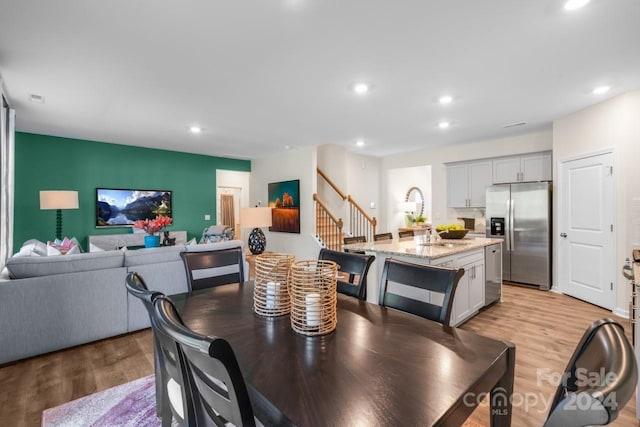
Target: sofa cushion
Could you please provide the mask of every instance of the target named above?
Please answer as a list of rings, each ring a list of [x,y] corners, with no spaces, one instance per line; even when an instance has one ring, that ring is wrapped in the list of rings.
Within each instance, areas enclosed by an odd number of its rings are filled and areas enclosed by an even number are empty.
[[[121,267],[124,267],[124,254],[120,251],[108,251],[110,252],[90,253],[85,253],[62,256],[42,257],[13,257],[7,260],[6,266],[12,279],[17,279],[61,274]]]
[[[134,250],[127,250],[125,253],[125,266],[130,267],[140,265],[164,263],[181,260],[180,253],[185,250],[185,245],[174,245],[165,247],[149,248]]]

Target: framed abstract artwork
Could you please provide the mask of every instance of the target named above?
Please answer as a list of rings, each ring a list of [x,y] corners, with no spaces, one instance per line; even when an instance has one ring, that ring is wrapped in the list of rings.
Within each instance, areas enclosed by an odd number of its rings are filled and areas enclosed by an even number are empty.
[[[286,181],[268,184],[268,206],[272,208],[272,225],[268,231],[294,233],[300,233],[300,205],[299,180]]]

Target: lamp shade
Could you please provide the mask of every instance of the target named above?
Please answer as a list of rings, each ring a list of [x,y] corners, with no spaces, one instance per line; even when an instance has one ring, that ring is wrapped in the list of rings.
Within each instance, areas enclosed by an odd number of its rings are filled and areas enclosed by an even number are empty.
[[[78,191],[51,190],[53,191],[39,191],[40,199],[40,209],[44,210],[51,209],[79,209],[78,195]]]
[[[242,208],[240,214],[240,223],[242,227],[249,228],[255,228],[271,226],[272,224],[272,209],[268,207],[254,207],[252,208]]]

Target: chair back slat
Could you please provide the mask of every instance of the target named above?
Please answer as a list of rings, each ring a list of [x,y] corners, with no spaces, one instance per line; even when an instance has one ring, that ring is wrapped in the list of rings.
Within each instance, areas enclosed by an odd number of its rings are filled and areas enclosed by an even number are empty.
[[[381,290],[379,300],[380,305],[394,308],[414,314],[441,323],[447,328],[450,324],[451,311],[453,304],[453,299],[459,281],[465,272],[463,268],[452,268],[415,264],[391,258],[387,258],[384,265],[381,281]],[[388,291],[389,282],[432,292],[443,294],[443,301],[442,306],[415,299]]]
[[[401,238],[414,237],[415,235],[414,230],[407,230],[403,231],[399,231],[398,233],[398,237]]]

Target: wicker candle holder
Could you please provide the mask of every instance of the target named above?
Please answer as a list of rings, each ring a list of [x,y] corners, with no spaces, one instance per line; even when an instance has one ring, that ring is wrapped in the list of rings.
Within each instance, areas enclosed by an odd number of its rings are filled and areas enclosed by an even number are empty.
[[[323,260],[303,260],[292,264],[289,276],[289,290],[291,298],[291,312],[290,316],[292,329],[298,333],[311,336],[327,334],[331,332],[336,328],[337,320],[337,283],[336,278],[338,266],[335,262]]]
[[[279,253],[264,253],[256,256],[255,263],[256,267],[256,278],[254,282],[254,310],[257,314],[269,317],[273,317],[285,315],[290,312],[291,304],[288,289],[288,280],[290,267],[295,259],[294,255]]]

